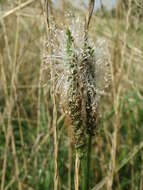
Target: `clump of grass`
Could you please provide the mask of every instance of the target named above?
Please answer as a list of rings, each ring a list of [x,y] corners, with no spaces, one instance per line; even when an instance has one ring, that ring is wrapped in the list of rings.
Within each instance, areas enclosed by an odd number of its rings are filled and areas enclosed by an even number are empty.
[[[63,119],[65,114],[58,109],[57,127],[58,133],[58,156],[57,160],[58,164],[58,186],[55,182],[56,171],[54,154],[56,154],[53,138],[53,120],[55,120],[53,109],[52,99],[49,92],[50,83],[48,79],[47,70],[43,71],[43,66],[40,58],[41,38],[43,31],[40,2],[44,1],[25,0],[19,5],[19,0],[3,0],[3,4],[0,0],[1,11],[0,34],[0,142],[0,190],[8,189],[17,190],[21,186],[22,189],[48,189],[53,190],[57,185],[59,189],[74,189],[74,170],[77,169],[77,182],[78,189],[82,189],[81,184],[87,176],[85,172],[87,165],[86,159],[82,159],[74,161],[73,146],[73,128],[68,118]],[[118,189],[143,190],[143,144],[142,139],[143,129],[142,125],[143,121],[143,77],[142,61],[143,59],[143,29],[141,19],[138,18],[140,13],[132,4],[124,10],[119,5],[119,10],[122,14],[116,17],[109,12],[104,14],[99,11],[94,14],[92,18],[92,22],[89,29],[88,42],[93,48],[95,45],[96,60],[102,60],[104,52],[106,55],[105,47],[106,43],[100,39],[94,45],[92,40],[89,36],[95,39],[99,36],[105,36],[109,41],[112,60],[112,87],[105,97],[98,101],[98,112],[103,114],[97,121],[98,132],[92,138],[90,169],[90,180],[89,189],[95,190],[100,189]],[[67,38],[66,31],[68,27],[72,37],[76,43],[76,52],[81,46],[84,50],[84,23],[82,19],[77,20],[73,19],[68,22],[64,15],[64,13],[52,7],[52,1],[47,1],[51,6],[49,9],[50,14],[54,16],[56,23],[62,30],[56,28],[51,31],[58,35],[50,38],[53,52],[49,59],[53,59],[52,64],[56,73],[55,77],[50,78],[57,81],[55,93],[64,95],[60,104],[64,106],[64,99],[69,82],[67,81],[68,65],[66,48],[67,44]],[[102,77],[108,72],[104,72],[104,64],[97,65],[95,70],[96,74],[96,84],[101,93],[106,84]],[[15,55],[16,32],[17,28],[15,22],[19,16],[19,32],[18,49]],[[85,14],[82,10],[78,10],[69,5],[65,5],[65,10],[73,10],[74,13]],[[11,88],[11,77],[14,76],[14,82]],[[14,69],[12,64],[17,60]],[[66,27],[63,26],[58,23],[65,23]],[[84,155],[86,158],[87,153],[85,148]],[[131,15],[136,10],[137,15]],[[50,27],[54,26],[50,21]],[[42,84],[46,82],[46,86]]]

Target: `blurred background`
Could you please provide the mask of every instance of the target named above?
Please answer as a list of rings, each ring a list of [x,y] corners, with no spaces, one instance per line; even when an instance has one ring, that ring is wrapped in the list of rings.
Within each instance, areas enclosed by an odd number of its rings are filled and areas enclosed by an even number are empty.
[[[115,8],[116,4],[116,0],[97,0],[94,7],[94,10],[100,9],[102,7],[100,6],[105,6],[106,9],[110,10],[114,8]],[[80,8],[80,9],[87,8],[88,6],[89,1],[87,0],[81,1],[83,0],[76,0],[72,1],[68,0],[70,1],[67,0],[66,2],[70,2],[73,6]],[[62,6],[62,4],[60,0],[53,0],[54,7],[55,6],[59,8],[63,7]]]
[[[48,70],[43,67],[43,51],[45,31],[43,21],[44,6],[44,1],[36,0],[0,0],[0,190],[53,190],[55,185],[55,167],[58,175],[57,180],[59,190],[74,190],[74,175],[75,153],[72,127],[69,119],[65,117],[57,102],[56,107],[56,112],[53,113],[53,103],[51,97],[49,75]],[[98,127],[97,132],[93,139],[91,156],[90,185],[90,190],[143,190],[143,0],[95,0],[95,10],[93,14],[89,29],[89,35],[95,43],[99,37],[104,37],[108,43],[112,60],[111,71],[112,78],[110,87],[102,98],[100,105]],[[88,1],[49,0],[49,14],[52,18],[54,24],[60,28],[62,23],[69,25],[66,16],[69,11],[73,15],[83,17],[87,14]],[[53,122],[57,122],[56,136],[54,135]],[[56,169],[56,164],[55,159],[58,164]]]

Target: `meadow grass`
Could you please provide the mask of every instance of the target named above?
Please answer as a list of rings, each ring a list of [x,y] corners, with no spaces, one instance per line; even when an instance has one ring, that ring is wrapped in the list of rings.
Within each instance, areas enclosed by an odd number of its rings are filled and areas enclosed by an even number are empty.
[[[58,98],[53,108],[53,97],[50,90],[51,85],[49,73],[49,67],[43,63],[43,38],[45,34],[45,30],[43,26],[43,14],[42,1],[15,1],[0,1],[0,106],[0,189],[3,190],[48,190],[53,190],[56,185],[59,190],[70,190],[74,189],[75,168],[75,158],[76,154],[74,146],[73,129],[71,121],[61,110]],[[141,20],[136,14],[132,15],[132,11],[135,7],[131,5],[124,14],[124,10],[119,8],[119,16],[117,11],[116,15],[106,12],[98,12],[93,15],[89,29],[89,35],[95,43],[98,37],[104,37],[107,41],[109,45],[112,63],[111,70],[111,84],[105,94],[101,99],[100,104],[97,133],[92,139],[92,143],[90,167],[90,190],[106,189],[111,190],[143,190],[143,184],[143,86],[143,70],[142,66],[143,62],[143,29]],[[49,14],[52,15],[54,24],[58,26],[64,22],[68,27],[69,23],[63,13],[67,9],[73,14],[84,16],[85,12],[78,10],[74,10],[70,5],[65,3],[62,10],[55,10],[50,4]],[[78,175],[79,185],[79,189],[81,189],[82,179],[82,175],[80,171]],[[55,166],[57,163],[57,172],[55,176]],[[58,176],[57,184],[55,185],[55,180]]]

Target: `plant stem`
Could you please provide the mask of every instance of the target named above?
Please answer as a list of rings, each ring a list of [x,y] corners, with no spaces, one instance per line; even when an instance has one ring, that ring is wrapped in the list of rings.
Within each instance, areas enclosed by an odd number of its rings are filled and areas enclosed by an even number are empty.
[[[81,166],[82,168],[82,179],[83,177],[82,182],[82,190],[89,190],[89,186],[90,172],[90,167],[91,153],[91,146],[92,138],[90,134],[88,137],[87,153],[87,155],[83,158]]]
[[[79,190],[79,171],[80,163],[78,151],[76,151],[76,155],[75,166],[75,190]]]

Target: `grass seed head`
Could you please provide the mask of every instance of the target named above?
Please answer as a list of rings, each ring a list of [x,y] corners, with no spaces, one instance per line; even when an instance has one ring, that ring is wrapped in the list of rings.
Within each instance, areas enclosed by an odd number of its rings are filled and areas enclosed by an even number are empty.
[[[105,88],[109,83],[109,62],[110,64],[108,49],[106,41],[102,39],[98,39],[95,44],[92,39],[88,38],[85,44],[85,35],[83,22],[79,19],[73,19],[69,27],[62,30],[53,30],[57,44],[58,45],[54,46],[53,55],[47,56],[53,58],[54,62],[53,62],[56,75],[55,77],[56,83],[56,92],[60,97],[60,101],[63,108],[64,106],[65,113],[71,117],[74,126],[75,142],[76,148],[80,149],[82,153],[86,150],[87,138],[88,135],[93,135],[95,131],[98,112],[98,107],[100,102],[100,98]]]

